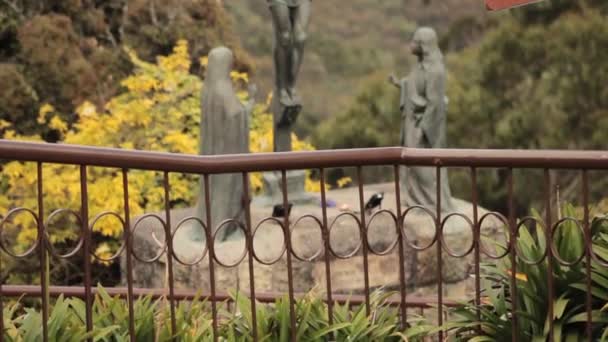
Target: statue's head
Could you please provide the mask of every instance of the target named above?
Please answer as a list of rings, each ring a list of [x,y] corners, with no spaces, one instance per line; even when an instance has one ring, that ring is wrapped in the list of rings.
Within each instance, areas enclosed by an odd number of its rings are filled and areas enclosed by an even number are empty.
[[[218,47],[211,50],[208,56],[208,64],[206,69],[205,82],[213,82],[223,80],[230,80],[230,73],[232,69],[234,57],[232,51],[226,47]]]
[[[438,40],[435,30],[429,27],[419,27],[415,32],[410,43],[410,48],[413,54],[420,57],[428,56],[437,51],[439,51]]]

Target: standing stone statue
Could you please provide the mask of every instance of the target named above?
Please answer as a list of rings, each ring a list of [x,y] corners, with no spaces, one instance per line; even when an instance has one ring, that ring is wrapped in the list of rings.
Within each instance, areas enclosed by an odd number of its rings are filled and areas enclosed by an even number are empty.
[[[249,117],[254,104],[255,86],[251,86],[249,91],[250,101],[245,105],[240,102],[233,87],[230,75],[233,63],[233,53],[227,47],[219,47],[213,49],[209,54],[204,86],[202,92],[201,109],[203,117],[200,126],[201,145],[199,149],[202,155],[238,154],[249,153]],[[213,226],[217,228],[223,220],[231,219],[242,221],[244,215],[243,179],[241,174],[210,175],[211,218]],[[201,185],[197,207],[197,216],[206,223],[205,196],[205,188]],[[238,227],[233,224],[224,228],[218,239],[224,242]],[[192,239],[200,241],[205,238],[202,231],[191,231]]]
[[[272,108],[274,119],[274,152],[291,151],[291,136],[292,128],[302,107],[301,100],[296,90],[296,84],[304,53],[304,48],[307,37],[307,31],[311,9],[311,0],[267,0],[271,12],[274,32],[274,44],[275,94]]]
[[[406,79],[399,80],[394,76],[390,76],[390,82],[401,89],[400,106],[402,114],[401,136],[400,140],[401,146],[416,148],[442,148],[446,146],[446,112],[447,108],[446,87],[446,71],[443,61],[443,57],[438,45],[437,33],[431,28],[423,27],[415,31],[410,47],[412,52],[417,58],[417,63]],[[437,200],[437,192],[436,169],[431,167],[408,167],[400,180],[405,204],[409,206],[419,205],[435,211]],[[453,203],[446,170],[444,168],[441,174],[441,202],[442,212],[453,212]]]

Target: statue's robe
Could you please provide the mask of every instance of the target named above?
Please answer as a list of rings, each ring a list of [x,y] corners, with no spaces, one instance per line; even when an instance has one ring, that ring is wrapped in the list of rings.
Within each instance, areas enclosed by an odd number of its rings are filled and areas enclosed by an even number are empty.
[[[215,48],[210,53],[201,102],[202,119],[200,125],[201,142],[199,154],[208,155],[243,154],[249,152],[249,126],[247,109],[239,100],[233,88],[230,74],[233,61],[233,54],[226,48]],[[210,192],[212,231],[216,230],[224,220],[236,220],[243,223],[244,215],[244,190],[242,174],[210,175]],[[201,188],[199,194],[197,216],[206,224],[205,191],[204,185],[201,181]],[[226,240],[238,227],[233,223],[223,227],[217,238],[220,241]],[[202,234],[194,234],[193,240],[203,240]]]
[[[402,146],[416,148],[444,148],[446,144],[446,111],[447,103],[445,95],[446,73],[440,50],[426,51],[423,59],[416,65],[407,78],[401,80],[401,97],[400,104],[402,115],[402,122],[400,142]],[[404,201],[407,206],[423,206],[435,212],[437,205],[437,184],[436,169],[432,167],[405,167],[402,176],[401,183]],[[440,193],[441,199],[441,212],[453,212],[453,203],[446,170],[442,168]]]

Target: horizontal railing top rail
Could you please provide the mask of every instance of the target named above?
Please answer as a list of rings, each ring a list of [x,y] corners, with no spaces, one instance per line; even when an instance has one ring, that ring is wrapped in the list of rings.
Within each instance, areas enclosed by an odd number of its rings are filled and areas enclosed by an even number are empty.
[[[207,174],[324,168],[375,165],[401,165],[460,167],[524,168],[571,169],[608,169],[608,151],[540,150],[482,150],[460,149],[419,149],[396,147],[280,153],[266,153],[216,156],[204,156],[166,153],[73,145],[12,141],[0,139],[0,159],[108,167],[190,173]]]

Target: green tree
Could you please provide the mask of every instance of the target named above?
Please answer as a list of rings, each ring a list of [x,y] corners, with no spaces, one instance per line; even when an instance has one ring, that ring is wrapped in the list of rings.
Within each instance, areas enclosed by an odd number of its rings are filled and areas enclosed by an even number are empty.
[[[608,27],[605,16],[597,11],[573,12],[562,14],[550,24],[527,24],[515,19],[507,19],[485,37],[480,45],[458,54],[447,60],[452,72],[449,85],[450,109],[448,126],[451,146],[477,148],[554,149],[605,149],[604,133],[608,128],[608,104],[607,89],[602,85],[608,74],[608,51],[600,47],[608,45]],[[506,173],[497,171],[482,182],[490,186],[483,191],[482,198],[498,209],[504,209],[506,202]],[[524,185],[541,174],[520,174],[517,178],[517,205],[522,210],[531,206],[531,201],[542,198],[543,186],[531,188]],[[565,198],[577,195],[579,175],[575,173],[563,173],[558,180],[565,192]],[[594,189],[600,189],[601,180]],[[596,192],[596,199],[602,195]],[[537,184],[543,184],[539,178]]]
[[[388,83],[386,75],[373,75],[362,82],[361,90],[350,107],[323,122],[313,136],[313,141],[316,145],[331,149],[375,147],[397,145],[399,141],[399,129],[386,130],[387,127],[394,127],[396,122],[400,121],[400,115],[398,107],[399,95],[397,90]]]
[[[230,19],[225,13],[222,4],[214,0],[186,1],[130,0],[128,8],[126,0],[6,0],[0,2],[0,76],[5,82],[0,89],[0,119],[13,123],[18,133],[25,134],[43,133],[46,141],[56,141],[60,138],[53,131],[37,131],[36,117],[41,105],[49,102],[61,113],[61,117],[70,125],[76,120],[75,109],[85,98],[100,107],[121,90],[120,80],[128,76],[134,67],[129,58],[124,52],[122,44],[133,47],[144,60],[153,61],[156,56],[169,54],[178,40],[185,39],[190,42],[192,61],[191,72],[196,73],[200,72],[199,58],[207,54],[210,48],[221,43],[230,46],[236,53],[238,71],[248,71],[250,67],[247,55],[240,47],[239,41],[232,31]]]
[[[605,149],[605,133],[608,129],[608,89],[605,84],[608,74],[608,22],[603,1],[572,2],[562,1],[545,1],[542,6],[529,6],[493,19],[479,42],[465,49],[447,54],[449,108],[448,113],[448,146],[456,148],[560,149]],[[370,147],[396,145],[399,132],[398,94],[379,76],[364,82],[356,99],[348,109],[319,126],[314,137],[315,144],[322,148]],[[539,201],[543,196],[542,170],[528,171],[515,170],[516,207],[521,214],[533,206],[540,207]],[[479,181],[481,203],[488,207],[506,212],[507,174],[505,169],[480,173]],[[557,179],[564,199],[572,199],[578,194],[580,174],[576,172],[562,172]],[[453,191],[458,195],[466,198],[470,192],[469,174],[451,173]],[[598,179],[592,187],[594,200],[600,200],[606,180]],[[539,184],[533,188],[527,184]]]
[[[70,127],[57,109],[50,105],[43,105],[35,121],[46,130],[55,132],[62,143],[188,154],[198,154],[201,114],[200,97],[203,81],[190,73],[191,61],[187,41],[180,40],[170,55],[158,57],[156,64],[142,61],[131,49],[126,51],[135,67],[133,74],[120,81],[125,91],[110,99],[101,109],[90,102],[85,102],[78,106],[76,121]],[[37,180],[36,163],[9,161],[2,166],[0,180],[0,215],[5,215],[14,207],[37,208]],[[71,165],[44,164],[42,168],[45,218],[58,209],[80,210],[79,167]],[[91,218],[105,210],[122,214],[124,205],[122,194],[122,174],[111,168],[88,167],[89,214]],[[148,212],[158,212],[164,208],[163,174],[159,172],[134,172],[129,175],[129,206],[132,217]],[[255,105],[251,119],[250,152],[269,152],[273,142],[272,117],[267,110],[270,102]],[[104,220],[93,226],[94,252],[106,260],[122,245],[123,227],[111,220]],[[196,199],[199,177],[191,174],[170,173],[172,207],[193,206]],[[9,246],[21,254],[37,239],[37,227],[27,215],[17,215],[4,231],[14,243]],[[61,248],[72,249],[78,239],[78,233],[63,215],[49,227],[51,243]],[[10,270],[18,266],[29,278],[36,274],[37,261],[20,262],[10,258],[1,262],[7,275],[17,275]],[[58,272],[56,282],[71,282],[81,276],[81,264],[63,260],[51,266],[55,272],[69,266],[73,277],[69,278]],[[0,139],[41,140],[39,135],[18,135],[13,124],[0,120]],[[232,77],[239,95],[244,102],[248,95],[243,89],[248,79],[248,74],[233,72]],[[312,150],[312,145],[293,136],[293,150]],[[262,185],[261,174],[256,173],[251,176],[252,189],[261,190]],[[308,191],[313,191],[320,186],[308,178],[306,185]],[[204,57],[200,64],[206,65]]]

